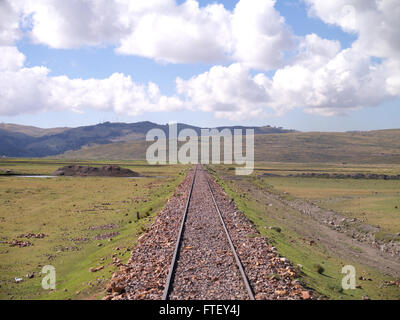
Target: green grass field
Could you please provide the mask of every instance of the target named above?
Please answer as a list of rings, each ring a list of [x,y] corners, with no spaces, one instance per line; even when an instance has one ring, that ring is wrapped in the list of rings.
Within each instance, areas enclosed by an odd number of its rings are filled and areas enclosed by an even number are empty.
[[[264,178],[264,183],[271,185],[274,189],[280,192],[286,192],[295,197],[310,200],[324,208],[333,210],[350,218],[356,218],[365,223],[375,226],[380,226],[382,231],[395,234],[400,232],[400,180],[382,180],[330,179],[318,178],[272,177],[270,178]]]
[[[256,162],[253,175],[260,175],[264,173],[269,173],[283,175],[309,173],[327,173],[332,174],[336,173],[347,174],[354,174],[358,173],[367,174],[377,174],[396,175],[400,174],[400,164],[374,164],[351,162],[343,162],[337,163],[333,162],[317,163],[313,163],[305,162],[307,163],[297,162],[290,163],[280,162]]]
[[[6,170],[12,170],[14,174],[23,175],[49,175],[54,171],[59,168],[66,165],[73,164],[98,167],[109,164],[116,165],[136,171],[140,173],[144,176],[167,176],[171,174],[175,175],[177,170],[175,166],[155,165],[148,165],[146,161],[142,160],[111,160],[107,159],[101,160],[87,160],[65,159],[37,158],[33,159],[17,158],[0,158],[0,176]]]
[[[136,240],[144,231],[183,178],[188,167],[180,166],[149,166],[139,162],[119,162],[118,164],[150,177],[132,179],[128,178],[72,177],[42,178],[27,178],[15,176],[0,176],[0,299],[98,299],[103,296],[106,283],[117,268],[112,262],[113,257],[126,262]],[[15,159],[11,162],[5,161],[0,162],[0,168],[6,168],[22,174],[36,174],[47,175],[64,164],[58,161],[42,160]],[[42,277],[41,270],[46,264],[56,267],[57,290],[44,290],[41,286]],[[25,247],[9,246],[13,240],[28,241],[34,245]],[[25,238],[19,236],[31,233],[45,233],[45,238]],[[105,266],[102,270],[90,273],[89,268],[95,268]],[[102,162],[79,162],[83,164],[100,165]],[[15,278],[23,278],[22,282],[16,283]],[[33,273],[34,277],[29,279],[26,275]]]
[[[334,174],[375,174],[396,175],[400,174],[400,164],[377,164],[329,163],[325,164],[307,163],[257,163],[253,175],[262,178],[264,185],[269,186],[271,192],[286,193],[290,196],[313,201],[323,208],[333,210],[350,218],[356,218],[368,224],[381,227],[383,233],[400,233],[400,180],[366,179],[347,179],[286,177],[284,176],[314,173],[319,174],[323,173]],[[281,175],[282,177],[261,177],[264,173]]]

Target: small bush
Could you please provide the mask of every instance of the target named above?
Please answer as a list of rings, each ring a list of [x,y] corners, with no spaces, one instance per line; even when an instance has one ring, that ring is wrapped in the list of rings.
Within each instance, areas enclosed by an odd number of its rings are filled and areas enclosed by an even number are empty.
[[[314,264],[313,266],[313,270],[319,274],[323,274],[323,273],[325,270],[322,266],[318,264]]]
[[[279,233],[281,232],[281,228],[280,227],[272,226],[268,229],[273,230]]]

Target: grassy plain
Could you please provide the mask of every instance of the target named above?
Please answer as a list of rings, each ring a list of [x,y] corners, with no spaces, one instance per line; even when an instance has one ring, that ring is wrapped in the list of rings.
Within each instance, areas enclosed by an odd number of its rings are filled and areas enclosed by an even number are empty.
[[[382,164],[368,163],[346,162],[326,162],[322,163],[306,162],[295,162],[291,163],[279,162],[256,162],[253,175],[259,175],[265,173],[273,173],[283,175],[309,173],[327,173],[332,174],[336,173],[341,174],[354,174],[358,173],[367,174],[378,174],[395,175],[400,174],[400,164]]]
[[[275,191],[288,194],[294,197],[313,201],[323,208],[333,210],[350,218],[354,218],[371,225],[380,227],[383,233],[400,233],[400,180],[366,179],[351,179],[285,177],[290,174],[295,175],[306,173],[351,174],[375,174],[396,175],[400,174],[400,165],[390,164],[319,164],[257,163],[253,176],[259,176],[265,173],[281,175],[284,177],[270,177],[262,178],[264,185]]]
[[[357,217],[371,224],[379,224],[386,232],[399,232],[400,220],[400,210],[395,209],[395,205],[400,206],[399,200],[400,181],[309,178],[291,177],[261,177],[262,172],[276,173],[283,175],[306,172],[348,173],[369,172],[391,174],[399,174],[399,166],[324,164],[319,165],[309,164],[258,163],[252,176],[239,178],[234,176],[235,171],[225,166],[212,166],[216,178],[236,204],[255,225],[271,244],[277,247],[279,253],[286,257],[296,265],[300,265],[302,283],[330,299],[360,299],[366,295],[373,299],[400,299],[400,289],[395,286],[383,286],[382,282],[394,280],[379,271],[360,263],[357,256],[362,253],[356,246],[348,248],[354,252],[350,255],[340,254],[324,245],[322,239],[315,239],[313,233],[318,228],[318,224],[294,209],[268,196],[270,194],[282,196],[289,200],[298,198],[311,200],[328,209],[335,209],[350,217]],[[348,264],[355,266],[357,271],[357,282],[360,288],[353,290],[342,290],[341,281],[344,276],[341,272],[343,266]],[[362,281],[358,280],[359,276],[372,280]],[[315,243],[310,246],[310,239],[314,239]],[[319,267],[323,267],[323,272],[318,272]]]
[[[400,233],[400,180],[366,180],[344,179],[307,178],[289,177],[272,177],[264,179],[263,183],[270,185],[276,190],[280,192],[286,192],[295,197],[310,200],[322,207],[326,209],[332,209],[337,212],[350,218],[356,218],[361,221],[374,226],[379,226],[383,232],[394,233]]]
[[[184,176],[187,166],[149,166],[143,161],[113,160],[15,159],[0,159],[0,171],[10,170],[21,175],[48,175],[59,167],[72,163],[96,166],[115,164],[141,173],[145,178],[60,177],[54,178],[27,178],[16,176],[0,176],[0,299],[98,299],[102,297],[106,283],[117,268],[111,261],[116,258],[126,262],[135,242],[166,202]],[[301,221],[306,220],[301,213],[267,197],[268,193],[283,195],[288,199],[308,199],[327,209],[333,209],[349,217],[354,217],[374,225],[379,224],[384,232],[390,233],[399,232],[400,208],[400,181],[394,180],[339,179],[284,177],[262,177],[263,172],[282,175],[308,173],[373,173],[395,175],[400,174],[400,165],[392,164],[314,163],[289,163],[270,162],[258,163],[252,176],[237,180],[232,169],[225,166],[213,166],[216,178],[234,200],[238,206],[282,255],[288,258],[296,265],[301,264],[301,281],[329,299],[359,299],[366,294],[372,299],[400,299],[399,287],[381,285],[383,281],[393,280],[374,269],[359,263],[356,256],[361,253],[354,247],[354,256],[340,256],[320,243],[310,246],[300,229],[302,224],[289,223],[291,218]],[[348,291],[341,289],[341,267],[347,264],[353,264],[358,271],[357,277],[362,276],[372,281],[357,281],[361,288]],[[57,288],[54,292],[41,289],[42,276],[40,272],[44,265],[56,266],[57,278]],[[9,243],[15,239],[32,242],[34,246],[24,247],[11,247]],[[45,233],[45,237],[41,239],[18,237],[28,233]],[[89,273],[89,268],[94,268],[104,266],[102,270]],[[113,232],[119,232],[110,240],[105,236]],[[23,278],[22,282],[16,284],[15,277]],[[34,272],[34,277],[29,279],[26,275]],[[112,226],[112,229],[100,229],[105,226]],[[94,239],[103,235],[106,239]]]
[[[103,296],[106,283],[117,268],[113,263],[113,257],[126,262],[136,240],[151,222],[184,177],[187,166],[150,166],[140,162],[91,162],[81,161],[80,164],[100,165],[108,163],[119,164],[148,177],[142,178],[80,177],[28,178],[17,176],[0,176],[0,299],[98,299]],[[36,159],[1,159],[0,167],[22,174],[34,174],[47,175],[59,167],[73,162]],[[57,290],[48,291],[41,288],[42,275],[41,270],[44,265],[51,265],[56,268]],[[31,242],[34,245],[25,247],[9,246],[14,239]],[[45,233],[45,238],[25,238],[20,236],[29,233]],[[90,272],[88,268],[96,268],[101,266],[105,268],[96,272]],[[15,278],[23,278],[22,282],[16,283]],[[29,279],[26,275],[33,273],[34,277]]]

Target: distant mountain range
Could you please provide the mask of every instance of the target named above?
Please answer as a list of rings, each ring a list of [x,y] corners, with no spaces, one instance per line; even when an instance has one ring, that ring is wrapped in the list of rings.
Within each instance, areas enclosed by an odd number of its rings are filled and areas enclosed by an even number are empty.
[[[144,140],[148,131],[155,128],[161,129],[168,134],[168,125],[161,125],[147,121],[143,122],[131,123],[113,123],[107,122],[95,125],[72,128],[57,128],[45,129],[29,126],[0,123],[0,156],[13,157],[40,157],[53,156],[95,145],[104,145],[119,142],[131,142],[140,140]],[[231,126],[229,127],[220,127],[216,129],[227,128],[231,130],[236,129],[254,129],[255,134],[274,134],[296,132],[293,130],[286,130],[282,128],[267,126],[257,127]],[[178,130],[189,128],[195,130],[199,135],[202,128],[181,123],[178,123]]]

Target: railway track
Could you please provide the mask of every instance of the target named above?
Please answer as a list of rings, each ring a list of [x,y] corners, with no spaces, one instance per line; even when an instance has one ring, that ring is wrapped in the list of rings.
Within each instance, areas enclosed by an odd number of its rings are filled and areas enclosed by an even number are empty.
[[[194,299],[245,299],[254,300],[254,294],[232,240],[220,209],[214,195],[206,174],[201,165],[196,165],[180,227],[162,298],[163,300],[187,298]],[[196,269],[196,275],[192,272]]]
[[[119,271],[115,272],[107,286],[105,300],[136,299],[173,300],[220,300],[311,299],[312,295],[296,280],[297,271],[288,260],[280,256],[276,249],[266,241],[252,224],[208,173],[198,164],[177,188],[155,220],[144,234],[140,236],[128,262],[119,266]]]

